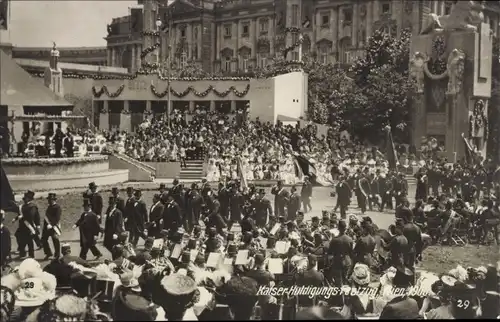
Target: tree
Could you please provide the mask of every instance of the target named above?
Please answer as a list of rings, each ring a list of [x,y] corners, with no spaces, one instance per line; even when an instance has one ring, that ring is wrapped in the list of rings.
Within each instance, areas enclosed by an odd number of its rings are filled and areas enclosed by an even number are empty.
[[[409,140],[409,130],[411,99],[414,88],[414,83],[408,76],[409,63],[410,33],[406,30],[401,33],[400,39],[378,31],[375,32],[368,42],[365,57],[357,59],[349,70],[353,74],[354,84],[342,93],[341,108],[341,119],[345,120],[341,126],[363,139],[376,143],[383,137],[382,128],[387,125],[391,125],[395,140],[404,142]]]

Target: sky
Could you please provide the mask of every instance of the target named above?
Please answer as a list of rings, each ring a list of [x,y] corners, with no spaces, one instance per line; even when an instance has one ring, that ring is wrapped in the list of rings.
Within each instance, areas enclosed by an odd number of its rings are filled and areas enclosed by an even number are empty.
[[[10,40],[14,46],[31,47],[51,47],[53,41],[60,47],[101,46],[105,46],[106,42],[103,38],[107,33],[107,26],[113,18],[128,15],[129,7],[137,4],[137,0],[122,0],[102,1],[82,0],[78,1],[64,0],[47,1],[43,0],[29,1],[15,0],[10,2]]]

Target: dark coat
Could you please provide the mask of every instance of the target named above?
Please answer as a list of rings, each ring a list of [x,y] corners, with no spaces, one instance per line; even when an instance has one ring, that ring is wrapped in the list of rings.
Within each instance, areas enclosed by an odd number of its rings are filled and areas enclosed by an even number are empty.
[[[341,182],[337,184],[336,189],[338,204],[342,206],[348,206],[350,203],[352,195],[351,188],[348,184],[347,182]]]
[[[242,194],[238,191],[231,193],[230,200],[230,219],[238,223],[241,219],[242,213],[242,207],[244,203],[244,198]]]
[[[163,213],[164,227],[166,229],[176,230],[180,227],[182,226],[182,211],[179,205],[174,201],[171,202],[165,205]]]
[[[295,220],[297,213],[300,209],[301,205],[301,199],[300,195],[296,192],[295,192],[293,193],[292,193],[289,200],[287,209],[288,215],[288,220]]]
[[[272,188],[271,193],[276,196],[275,197],[274,206],[275,215],[278,216],[285,216],[286,218],[285,207],[287,206],[290,196],[289,192],[283,187],[280,189],[276,186]]]
[[[6,263],[7,265],[7,261],[11,254],[11,235],[9,229],[5,226],[1,225],[3,226],[0,229],[0,240],[1,244],[0,251],[0,267],[3,267]]]
[[[389,319],[398,320],[402,320],[421,319],[419,315],[419,308],[417,302],[413,299],[409,297],[397,297],[387,303],[382,312],[379,318],[380,320]]]
[[[353,251],[354,243],[351,237],[347,235],[343,234],[332,239],[329,246],[328,253],[330,255],[333,257],[333,264],[337,269],[341,269],[346,272],[351,266],[354,255]]]
[[[104,230],[104,236],[103,245],[108,249],[112,249],[112,247],[118,243],[118,240],[113,238],[113,235],[117,235],[117,238],[124,230],[123,216],[120,210],[117,207],[116,209],[110,210],[107,214]]]
[[[146,229],[146,224],[148,221],[148,212],[146,204],[142,199],[136,200],[138,199],[135,199],[134,208],[134,215],[132,219],[132,228],[141,233]]]
[[[82,213],[80,219],[74,224],[79,227],[80,233],[80,243],[81,247],[88,246],[93,246],[97,243],[95,237],[99,234],[101,230],[98,219],[97,215],[92,211],[86,213]]]
[[[49,205],[46,210],[45,217],[45,223],[43,228],[42,235],[51,235],[55,233],[55,232],[54,228],[48,229],[47,225],[51,225],[52,227],[56,227],[60,230],[58,231],[61,232],[60,221],[62,212],[61,208],[59,204],[55,204],[53,205]]]
[[[86,194],[86,199],[87,197],[90,201],[92,211],[99,216],[101,216],[103,211],[104,206],[102,195],[101,197],[100,193],[96,192],[97,193],[90,193]]]
[[[132,196],[126,200],[124,208],[125,210],[123,213],[125,224],[126,229],[129,230],[131,229],[133,221],[135,210],[134,206],[135,202],[135,197]]]
[[[354,258],[355,256],[354,263],[362,263],[368,265],[370,268],[373,264],[372,259],[372,255],[374,252],[376,244],[374,237],[370,235],[366,235],[359,238],[356,242],[354,249]]]
[[[258,199],[254,201],[253,205],[256,223],[257,226],[261,228],[265,226],[268,221],[269,216],[272,216],[273,214],[271,203],[267,198],[261,198],[263,199]]]
[[[31,226],[34,230],[37,235],[39,232],[37,227],[41,226],[40,225],[40,216],[38,208],[34,203],[30,202],[25,204],[21,207],[22,219],[21,217],[18,230],[19,234],[28,235],[28,236],[32,234],[31,230],[27,227]]]
[[[191,190],[187,195],[187,196],[186,218],[189,222],[193,223],[198,224],[200,217],[202,211],[203,199],[200,193],[196,190]]]
[[[164,206],[161,202],[157,202],[157,203],[151,206],[150,211],[149,218],[150,222],[149,225],[148,234],[149,236],[158,237],[160,233],[164,226],[164,223],[160,222],[163,220]]]

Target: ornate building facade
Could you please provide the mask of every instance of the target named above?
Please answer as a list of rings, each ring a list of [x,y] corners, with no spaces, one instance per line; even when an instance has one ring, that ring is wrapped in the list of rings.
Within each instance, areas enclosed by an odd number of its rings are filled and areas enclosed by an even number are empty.
[[[58,49],[60,53],[60,62],[65,63],[81,64],[101,66],[107,66],[107,51],[106,47],[62,47]],[[27,59],[45,61],[50,61],[50,55],[51,47],[12,47],[12,57],[16,59]]]
[[[449,14],[453,7],[453,1],[369,0],[365,1],[347,0],[343,1],[335,0],[184,0],[167,1],[155,1],[154,17],[162,21],[162,25],[159,29],[159,45],[158,62],[163,65],[171,52],[173,66],[185,66],[189,64],[197,64],[209,72],[235,73],[249,71],[256,67],[265,67],[283,49],[297,43],[299,34],[295,32],[284,33],[284,27],[298,29],[303,38],[301,46],[294,47],[289,54],[288,59],[297,60],[303,52],[313,55],[321,62],[349,63],[363,54],[368,39],[375,30],[382,30],[398,37],[405,27],[417,32],[421,29],[425,6],[438,15]],[[143,48],[144,22],[152,20],[141,7],[131,9],[131,15],[113,19],[108,27],[107,46],[107,66],[126,67],[132,72],[138,70],[141,65],[141,53]],[[489,23],[495,36],[499,35],[500,1],[485,2],[485,21]]]

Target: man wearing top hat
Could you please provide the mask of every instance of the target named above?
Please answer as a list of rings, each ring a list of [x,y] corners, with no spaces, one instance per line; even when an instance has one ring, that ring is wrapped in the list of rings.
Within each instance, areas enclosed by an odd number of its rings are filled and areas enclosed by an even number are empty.
[[[190,190],[186,195],[186,209],[185,220],[184,225],[187,232],[191,232],[194,226],[198,224],[201,215],[203,200],[197,184],[193,183]]]
[[[148,231],[148,235],[157,238],[159,238],[161,230],[163,229],[164,225],[163,217],[164,207],[163,203],[161,201],[161,195],[156,193],[153,197],[153,204],[150,209],[150,213],[149,217],[150,221]]]
[[[119,209],[122,214],[124,214],[125,208],[125,202],[124,200],[120,195],[119,191],[117,187],[113,187],[111,191],[111,194],[114,198],[116,203],[116,207]]]
[[[283,216],[286,218],[287,215],[285,211],[285,208],[288,203],[289,197],[289,193],[283,186],[283,182],[280,180],[278,180],[276,186],[275,186],[271,189],[271,193],[276,196],[275,197],[275,204],[274,206],[275,216],[280,217],[278,216]]]
[[[158,190],[160,195],[164,193],[166,191],[167,191],[166,185],[165,183],[161,183]]]
[[[344,174],[339,177],[339,181],[336,187],[337,201],[337,205],[340,209],[341,218],[344,219],[346,218],[348,206],[350,205],[352,195],[351,188],[345,179],[345,178]]]
[[[311,201],[312,194],[312,190],[313,188],[308,176],[304,176],[304,182],[303,182],[301,191],[300,195],[305,213],[312,210]]]
[[[167,202],[164,207],[163,216],[163,221],[164,229],[173,231],[177,231],[178,228],[182,226],[182,212],[180,207],[174,199],[173,195],[169,194]]]
[[[42,242],[43,248],[45,255],[46,260],[50,258],[53,254],[48,241],[51,237],[54,247],[54,254],[57,259],[60,255],[60,243],[59,238],[61,235],[60,221],[62,213],[61,207],[57,203],[57,197],[55,193],[49,193],[47,198],[48,204],[45,215],[43,231],[42,232]]]
[[[116,198],[113,196],[109,196],[109,205],[107,210],[106,215],[104,230],[104,235],[103,246],[111,252],[114,246],[119,243],[118,238],[124,230],[123,214],[119,208],[118,210],[118,204]]]
[[[297,213],[300,209],[301,205],[301,196],[298,194],[297,189],[295,185],[294,184],[291,188],[291,194],[288,202],[287,209],[288,216],[287,220],[294,221],[296,218]]]
[[[242,215],[242,209],[244,202],[244,198],[242,194],[239,190],[238,186],[235,182],[232,186],[230,194],[230,219],[227,225],[229,230],[230,230],[232,226],[234,223],[238,223],[241,221]]]
[[[19,221],[19,226],[15,234],[18,242],[19,251],[19,255],[21,258],[26,256],[26,247],[28,247],[28,253],[29,257],[34,258],[34,247],[33,243],[36,243],[39,249],[41,246],[41,242],[39,237],[40,225],[40,215],[37,206],[33,203],[34,197],[34,192],[28,190],[24,195],[23,200],[24,203],[21,207],[21,214],[14,219]]]
[[[138,241],[140,237],[146,240],[146,227],[148,222],[149,222],[147,206],[146,205],[142,198],[142,194],[141,190],[134,190],[134,203],[133,207],[134,207],[133,217],[128,219],[131,221],[130,240],[133,246],[137,246]]]
[[[97,216],[99,220],[99,224],[100,223],[104,205],[103,204],[103,199],[99,192],[97,190],[98,186],[94,183],[96,182],[92,182],[88,185],[88,189],[84,194],[84,199],[88,199],[90,203],[90,206],[92,210]]]
[[[135,202],[134,191],[133,187],[127,187],[126,190],[127,198],[125,202],[125,207],[123,215],[124,217],[125,229],[130,232],[132,228],[132,224],[135,211],[134,206]]]
[[[84,199],[83,204],[84,211],[79,219],[72,228],[76,229],[78,226],[80,233],[80,248],[81,246],[80,258],[86,260],[89,249],[98,260],[102,255],[96,246],[96,238],[99,234],[101,232],[101,228],[99,224],[99,220],[96,214],[91,210],[91,204],[89,199]]]
[[[173,186],[170,190],[169,194],[173,196],[175,201],[181,208],[183,211],[185,206],[184,201],[184,195],[183,190],[184,190],[183,186],[180,182],[178,177],[176,177],[173,181]]]
[[[264,228],[269,220],[269,217],[273,217],[273,212],[272,208],[271,203],[265,196],[265,189],[260,189],[253,203],[253,206],[255,214],[255,222],[256,226],[260,228]]]

